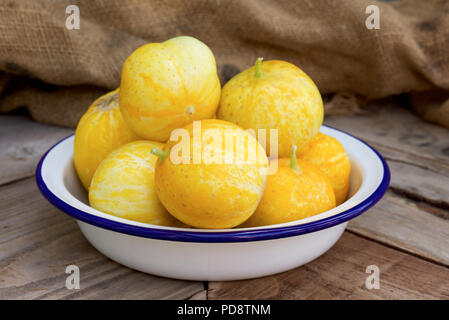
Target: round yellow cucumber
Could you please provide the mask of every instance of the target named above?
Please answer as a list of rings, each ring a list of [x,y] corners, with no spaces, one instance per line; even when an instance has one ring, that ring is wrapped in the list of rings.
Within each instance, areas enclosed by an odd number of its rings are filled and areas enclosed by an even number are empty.
[[[351,167],[350,161],[344,148],[338,140],[332,137],[322,133],[318,133],[303,149],[298,157],[316,166],[326,174],[332,184],[334,191],[337,205],[343,203],[347,197],[348,193]]]
[[[171,216],[163,206],[157,197],[155,190],[154,175],[157,158],[151,152],[152,148],[160,148],[164,145],[160,143],[140,140],[129,143],[115,150],[104,159],[99,166],[93,178],[89,192],[89,201],[91,206],[96,209],[109,214],[126,219],[147,223],[166,226],[181,226],[181,223]]]
[[[118,105],[118,96],[119,88],[102,96],[94,101],[80,120],[75,131],[74,152],[74,164],[78,175],[84,187],[88,190],[93,176],[97,167],[104,158],[112,151],[123,144],[139,139],[137,135],[130,130],[124,121]]]
[[[240,224],[251,216],[255,210],[260,200],[265,186],[266,178],[265,173],[268,162],[266,155],[262,147],[252,135],[234,124],[220,120],[211,119],[194,122],[183,129],[185,140],[168,141],[163,150],[154,150],[160,157],[157,163],[155,176],[156,190],[160,200],[170,213],[184,223],[199,228],[231,228]],[[184,149],[178,148],[183,141],[187,143]],[[226,142],[234,141],[233,145]],[[243,140],[243,144],[237,142]]]
[[[311,139],[316,135],[323,121],[323,105],[320,93],[313,81],[300,69],[294,65],[284,61],[274,60],[264,62],[259,58],[254,66],[234,76],[223,88],[219,108],[217,112],[217,118],[233,122],[246,129],[278,129],[278,157],[288,157],[292,146],[296,145],[299,150]],[[277,156],[270,153],[270,148],[272,137],[267,132],[267,141],[266,152],[271,157]]]
[[[331,183],[325,174],[319,169],[313,165],[303,160],[297,159],[295,155],[296,148],[292,148],[293,152],[291,158],[274,159],[269,161],[278,161],[278,171],[273,175],[268,176],[267,185],[260,203],[256,211],[241,227],[255,227],[283,223],[297,220],[312,216],[334,208],[336,204],[334,192]]]
[[[149,43],[137,49],[126,60],[123,66],[119,101],[124,118],[134,132],[146,139],[164,142],[168,139],[171,131],[184,126],[195,120],[206,119],[214,117],[220,99],[221,87],[217,73],[215,58],[210,49],[202,42],[192,37],[180,36],[161,43]]]

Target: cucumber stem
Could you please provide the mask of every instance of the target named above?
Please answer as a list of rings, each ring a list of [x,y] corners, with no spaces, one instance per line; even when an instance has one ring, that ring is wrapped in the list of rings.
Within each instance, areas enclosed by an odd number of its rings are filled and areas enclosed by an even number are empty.
[[[292,146],[290,156],[290,168],[294,170],[294,171],[298,171],[298,168],[296,162],[297,162],[296,153],[297,148],[296,146]]]
[[[262,68],[262,62],[263,58],[262,57],[258,57],[255,64],[255,75],[254,73],[255,78],[261,78],[263,77]]]
[[[151,151],[152,154],[157,156],[158,157],[162,160],[164,160],[166,157],[168,153],[168,151],[164,151],[158,148],[152,148]]]
[[[194,113],[195,109],[193,106],[189,106],[188,109],[187,107],[185,113],[191,115]]]

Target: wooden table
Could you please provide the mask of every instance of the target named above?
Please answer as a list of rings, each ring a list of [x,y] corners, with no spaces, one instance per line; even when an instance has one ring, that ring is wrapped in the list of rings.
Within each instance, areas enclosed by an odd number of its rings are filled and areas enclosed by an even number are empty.
[[[449,293],[449,130],[422,121],[404,107],[385,102],[365,107],[361,115],[327,118],[326,123],[354,134],[376,147],[387,159],[392,172],[391,187],[384,198],[368,212],[350,222],[347,230],[335,246],[321,257],[302,267],[276,275],[252,280],[229,282],[195,282],[174,280],[144,274],[119,265],[100,254],[82,236],[74,220],[56,209],[41,196],[34,182],[34,170],[40,156],[55,142],[73,131],[35,123],[23,116],[0,116],[0,299],[397,299],[448,299]],[[80,267],[81,290],[68,290],[65,286],[66,277],[65,268],[72,263]],[[377,265],[380,271],[380,288],[370,290],[365,287],[368,265]]]

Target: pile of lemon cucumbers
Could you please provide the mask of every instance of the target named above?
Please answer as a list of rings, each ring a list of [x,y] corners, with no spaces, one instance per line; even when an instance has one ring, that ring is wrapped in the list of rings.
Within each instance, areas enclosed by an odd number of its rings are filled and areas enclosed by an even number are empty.
[[[149,43],[135,50],[124,62],[119,88],[98,98],[88,109],[79,122],[75,133],[74,154],[74,165],[81,182],[88,192],[90,205],[97,210],[122,218],[146,223],[174,227],[216,229],[263,226],[293,221],[322,213],[344,202],[348,193],[350,169],[350,161],[342,145],[334,138],[319,132],[323,119],[323,102],[319,91],[314,83],[301,69],[290,63],[278,60],[264,61],[260,58],[249,68],[236,75],[221,88],[214,56],[208,46],[193,37],[181,36],[159,43]]]

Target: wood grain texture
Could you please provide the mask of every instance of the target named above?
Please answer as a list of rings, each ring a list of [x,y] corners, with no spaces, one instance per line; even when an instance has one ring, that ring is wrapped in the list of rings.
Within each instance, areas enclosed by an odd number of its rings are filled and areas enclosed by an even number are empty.
[[[378,151],[386,158],[392,174],[391,187],[394,190],[413,199],[427,202],[441,208],[449,209],[449,162],[445,162],[435,161],[408,153],[400,152],[391,147],[379,146],[374,143]]]
[[[325,121],[326,124],[348,132],[364,140],[376,148],[386,158],[391,170],[391,187],[404,194],[444,208],[449,208],[449,130],[433,124],[424,122],[406,108],[398,105],[380,104],[382,105],[371,105],[367,112],[357,116],[328,117]]]
[[[207,296],[208,292],[207,290],[202,290],[204,291],[201,291],[194,295],[189,298],[189,300],[207,300]]]
[[[432,160],[447,165],[449,161],[449,129],[423,121],[407,108],[397,104],[391,103],[384,103],[374,102],[374,104],[366,107],[363,114],[352,116],[343,116],[325,117],[325,124],[341,129],[367,141],[375,143],[382,146],[389,146],[394,148],[400,152],[407,153]]]
[[[280,274],[262,278],[250,280],[227,282],[213,282],[209,283],[208,299],[215,299],[449,299],[449,269],[365,239],[350,233],[345,232],[337,244],[321,257],[306,265]],[[380,273],[380,289],[368,290],[365,286],[365,282],[368,276],[365,269],[370,265],[375,265],[379,267]]]
[[[349,222],[348,229],[356,233],[381,242],[440,263],[449,266],[449,214],[443,210],[424,205],[399,196],[391,192],[387,192],[384,198],[375,206],[367,212]]]
[[[30,178],[0,187],[0,299],[186,299],[203,290],[203,283],[173,280],[149,275],[126,268],[108,259],[93,248],[83,236],[74,220],[56,209],[42,197],[35,185],[34,179]],[[76,264],[80,269],[80,290],[69,290],[64,286],[68,274],[65,274],[66,266]]]
[[[332,117],[327,119],[326,123],[335,127],[342,129],[363,139],[375,147],[386,158],[391,171],[391,188],[396,194],[388,193],[382,201],[368,212],[350,222],[348,229],[361,235],[424,257],[445,265],[449,265],[449,136],[449,130],[429,123],[425,123],[408,110],[398,105],[377,105],[371,106],[370,111],[358,116]]]
[[[5,183],[32,176],[39,160],[44,153],[56,142],[72,133],[73,130],[59,127],[46,125],[37,123],[24,116],[1,115],[0,118],[0,162],[1,166],[0,175],[0,185]]]

